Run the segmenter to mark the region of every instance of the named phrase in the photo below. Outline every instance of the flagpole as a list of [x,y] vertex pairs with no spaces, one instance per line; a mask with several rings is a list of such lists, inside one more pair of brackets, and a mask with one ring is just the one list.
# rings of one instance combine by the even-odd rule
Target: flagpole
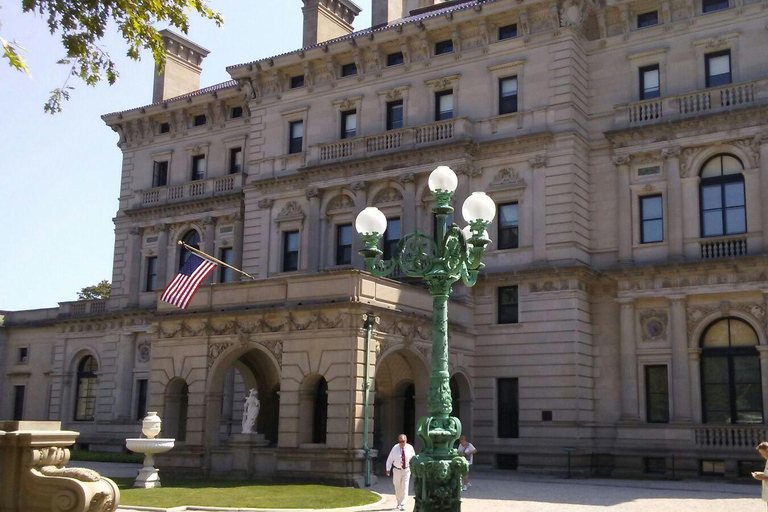
[[204,258],[226,267],[239,273],[253,280],[257,280],[257,278],[237,268],[203,252],[196,248],[192,247],[185,243],[181,239],[177,243],[186,249]]

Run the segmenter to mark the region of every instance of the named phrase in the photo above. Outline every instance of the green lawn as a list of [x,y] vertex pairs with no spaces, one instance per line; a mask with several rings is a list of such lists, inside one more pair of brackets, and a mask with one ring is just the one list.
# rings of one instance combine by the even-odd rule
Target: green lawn
[[70,461],[85,461],[104,462],[127,463],[142,463],[144,458],[143,454],[127,453],[121,453],[105,452],[78,450],[71,450]]
[[189,505],[220,507],[267,508],[313,508],[317,509],[361,506],[375,503],[379,500],[378,496],[366,490],[336,487],[324,485],[290,485],[248,481],[179,480],[168,478],[162,480],[163,487],[152,489],[133,489],[133,479],[115,479],[121,490],[120,506],[142,506],[166,508]]

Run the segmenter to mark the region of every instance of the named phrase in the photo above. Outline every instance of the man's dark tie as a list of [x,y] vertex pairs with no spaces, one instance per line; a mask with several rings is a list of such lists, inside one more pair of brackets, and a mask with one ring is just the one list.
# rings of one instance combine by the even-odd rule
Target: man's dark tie
[[401,467],[402,469],[406,469],[406,460],[405,456],[404,447],[401,447]]

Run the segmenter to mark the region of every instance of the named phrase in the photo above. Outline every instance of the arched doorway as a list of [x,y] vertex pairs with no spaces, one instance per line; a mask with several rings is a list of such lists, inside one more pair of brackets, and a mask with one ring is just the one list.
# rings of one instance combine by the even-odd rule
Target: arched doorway
[[449,383],[452,396],[452,405],[453,409],[451,415],[457,417],[461,421],[462,427],[462,434],[467,436],[471,441],[472,421],[472,402],[470,384],[465,374],[457,372],[450,379]]
[[317,373],[306,377],[302,383],[299,397],[300,443],[325,444],[327,439],[328,405],[328,387],[326,379]]
[[181,378],[175,378],[170,381],[166,387],[165,396],[165,419],[163,435],[174,439],[179,442],[186,441],[188,411],[189,395],[189,388],[187,382]]
[[756,332],[750,325],[737,318],[730,317],[716,321],[707,327],[701,338],[701,350],[702,419],[704,423],[727,424],[763,424],[762,389],[759,351],[757,349],[759,342]]

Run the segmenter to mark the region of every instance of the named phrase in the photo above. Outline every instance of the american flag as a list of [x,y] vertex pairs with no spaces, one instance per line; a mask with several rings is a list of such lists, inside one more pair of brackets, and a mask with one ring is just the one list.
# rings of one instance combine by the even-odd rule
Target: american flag
[[178,273],[173,280],[168,286],[161,297],[162,300],[183,309],[185,309],[195,294],[204,278],[214,270],[217,264],[194,254],[190,254],[188,258]]

